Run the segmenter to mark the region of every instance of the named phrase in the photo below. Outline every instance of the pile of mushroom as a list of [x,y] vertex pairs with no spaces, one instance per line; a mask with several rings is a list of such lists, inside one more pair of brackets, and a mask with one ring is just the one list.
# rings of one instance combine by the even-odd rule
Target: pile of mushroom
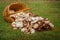
[[37,31],[50,30],[55,26],[50,22],[48,18],[43,18],[36,15],[32,13],[28,12],[24,13],[26,12],[18,12],[9,16],[12,17],[16,20],[11,23],[11,24],[14,30],[15,29],[20,29],[22,33],[23,32],[29,34],[35,33]]

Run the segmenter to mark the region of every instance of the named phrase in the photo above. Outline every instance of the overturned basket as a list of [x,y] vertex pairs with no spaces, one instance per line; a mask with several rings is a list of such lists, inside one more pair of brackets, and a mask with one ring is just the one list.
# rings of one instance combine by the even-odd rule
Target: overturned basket
[[[16,13],[17,11],[21,11],[25,12],[29,10],[29,8],[25,7],[27,6],[22,3],[13,3],[7,6],[6,7],[3,12],[3,16],[6,21],[9,22],[13,22],[15,20],[13,18],[9,17],[10,15]],[[12,11],[12,12],[11,13],[11,11]]]

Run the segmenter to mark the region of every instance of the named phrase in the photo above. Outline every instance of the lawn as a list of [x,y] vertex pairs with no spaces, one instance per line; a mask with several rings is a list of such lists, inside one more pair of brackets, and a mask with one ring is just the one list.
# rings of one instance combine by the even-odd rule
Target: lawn
[[[13,30],[10,24],[11,24],[6,22],[6,21],[3,19],[3,16],[2,16],[3,11],[6,6],[7,5],[11,3],[11,1],[6,1],[4,2],[4,1],[0,1],[0,40],[60,40],[60,1],[53,1],[51,2],[51,1],[39,1],[39,0],[36,1],[32,1],[32,0],[31,1],[22,1],[23,2],[30,8],[31,8],[30,12],[36,13],[34,13],[45,18],[49,18],[49,19],[56,26],[53,28],[53,30],[50,30],[50,31],[37,32],[33,34],[25,34],[21,32],[18,28],[17,30]],[[21,2],[21,1],[20,2]]]

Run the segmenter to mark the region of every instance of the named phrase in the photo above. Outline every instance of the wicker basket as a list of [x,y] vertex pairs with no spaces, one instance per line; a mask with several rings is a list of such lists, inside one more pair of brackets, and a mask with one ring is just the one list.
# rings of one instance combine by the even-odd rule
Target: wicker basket
[[[13,18],[9,17],[10,15],[17,12],[17,11],[21,11],[25,12],[29,10],[29,8],[25,7],[27,6],[22,3],[20,3],[16,2],[18,3],[13,3],[7,6],[6,7],[3,12],[3,16],[6,21],[9,22],[13,22],[15,20]],[[15,12],[12,13],[10,12],[11,10]]]

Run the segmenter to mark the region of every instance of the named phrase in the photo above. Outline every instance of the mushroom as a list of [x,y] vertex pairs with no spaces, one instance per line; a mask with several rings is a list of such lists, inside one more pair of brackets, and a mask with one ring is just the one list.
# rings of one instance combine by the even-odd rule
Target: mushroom
[[46,24],[45,25],[44,27],[43,25],[44,30],[51,30],[51,29],[50,25]]
[[39,26],[36,22],[33,26],[34,29],[37,29]]
[[50,19],[46,18],[43,20],[47,21]]
[[51,23],[49,23],[50,27],[54,28],[53,27],[55,26]]
[[14,14],[16,12],[14,10],[10,10],[9,12],[10,14]]
[[31,34],[35,33],[35,30],[34,29],[30,29]]
[[24,27],[26,27],[28,23],[25,19],[23,22]]
[[38,17],[31,17],[32,21],[31,23],[35,23],[39,20]]
[[27,28],[25,27],[21,29],[21,32],[26,32],[27,30]]
[[40,17],[39,16],[39,20],[44,20],[44,18]]
[[19,28],[23,27],[23,22],[16,22],[16,27],[20,27]]
[[10,17],[14,17],[15,19],[15,15],[13,14],[14,15],[10,15]]
[[11,24],[13,28],[13,29],[17,29],[16,24],[15,22],[11,22],[13,23]]
[[20,17],[24,17],[25,15],[25,13],[23,12],[19,12],[16,14]]

